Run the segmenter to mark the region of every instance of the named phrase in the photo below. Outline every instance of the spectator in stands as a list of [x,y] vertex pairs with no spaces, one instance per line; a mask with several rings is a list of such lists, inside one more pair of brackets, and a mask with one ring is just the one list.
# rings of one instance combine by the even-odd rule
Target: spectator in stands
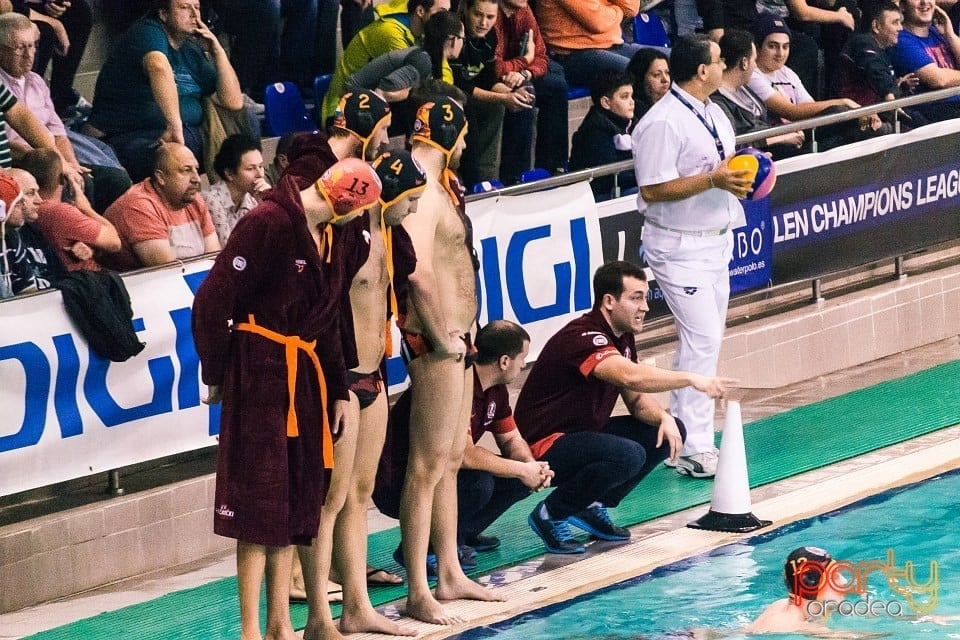
[[[43,290],[51,287],[64,275],[65,271],[54,251],[33,224],[37,221],[41,202],[37,182],[32,175],[21,169],[11,169],[6,174],[18,185],[21,196],[19,206],[14,206],[6,223],[6,230],[3,240],[6,250],[4,259],[9,266],[13,294],[18,295]],[[0,193],[10,188],[8,183],[5,190],[0,186]],[[7,201],[6,194],[2,198]]]
[[[159,8],[135,24],[119,39],[98,76],[89,132],[112,145],[133,180],[138,181],[150,176],[152,153],[162,142],[185,144],[199,160],[204,152],[200,129],[203,113],[203,98],[210,96],[217,105],[235,112],[243,108],[243,100],[237,77],[219,40],[201,20],[198,0],[163,0]],[[199,38],[209,50],[209,58],[194,38]]]
[[[885,50],[895,45],[902,30],[902,15],[898,5],[890,0],[867,3],[863,10],[860,31],[848,40],[841,55],[835,89],[836,95],[849,98],[864,106],[898,97],[900,92],[899,83]],[[915,73],[909,73],[909,77],[919,79]]]
[[800,75],[806,87],[819,91],[819,51],[823,50],[826,86],[830,86],[831,74],[846,38],[854,29],[858,13],[857,0],[832,0],[828,2],[799,0],[758,0],[757,7],[761,18],[767,15],[784,20],[794,28],[794,47],[789,60],[790,66]]
[[[711,100],[724,111],[734,128],[736,135],[742,135],[769,128],[766,105],[747,85],[755,70],[757,56],[756,47],[750,34],[740,29],[727,29],[720,40],[721,54],[726,64],[719,90],[711,96]],[[751,142],[751,146],[768,150],[777,158],[787,157],[797,154],[806,139],[803,130]]]
[[[495,74],[511,90],[531,82],[536,96],[536,145],[533,165],[556,173],[564,171],[568,155],[568,87],[562,67],[547,55],[547,49],[534,15],[526,0],[501,0],[499,13],[495,26],[498,42],[498,49],[494,58]],[[504,117],[500,175],[503,183],[508,185],[517,182],[522,173],[531,168],[530,157],[532,130],[529,120],[534,114],[530,111],[507,111]]]
[[202,199],[197,197],[200,191],[199,162],[187,146],[175,143],[164,143],[154,154],[154,171],[152,176],[136,184],[105,212],[105,217],[115,225],[123,243],[123,249],[109,265],[118,270],[126,271],[148,266],[155,266],[221,249],[207,206]]
[[639,51],[631,58],[626,70],[632,77],[633,81],[634,113],[634,119],[639,120],[650,108],[654,104],[669,91],[671,84],[669,60],[666,54],[656,49],[647,48]]
[[639,8],[639,0],[539,0],[536,4],[536,16],[551,56],[562,65],[568,84],[580,86],[590,86],[597,72],[611,68],[621,71],[625,70],[631,57],[643,46],[624,42],[621,25],[624,19],[635,17]]
[[[451,63],[455,84],[468,95],[465,111],[469,125],[466,138],[466,149],[461,160],[460,173],[467,188],[482,181],[496,180],[500,177],[498,161],[505,110],[528,111],[533,108],[535,97],[529,85],[519,85],[512,89],[496,76],[497,35],[494,27],[498,14],[498,2],[494,0],[466,0],[461,6],[466,35],[459,57]],[[525,124],[529,130],[533,123],[531,118],[526,118]]]
[[[903,0],[901,7],[903,14],[903,29],[900,33],[896,44],[888,49],[888,54],[896,73],[902,75],[914,73],[918,76],[920,91],[927,91],[960,86],[960,39],[948,15],[931,0]],[[918,105],[918,109],[927,120],[938,121],[960,116],[960,95],[930,104]]]
[[[16,226],[20,226],[20,221],[23,217],[22,193],[18,184],[4,173],[0,171],[0,299],[6,299],[14,296],[12,285],[12,265],[17,257],[8,249],[7,242],[8,222],[11,230]],[[8,10],[0,1],[0,12]]]
[[[886,52],[891,47],[897,44],[899,35],[902,30],[902,15],[898,4],[888,0],[865,3],[862,9],[861,30],[847,41],[839,60],[839,67],[834,77],[835,83],[834,93],[838,96],[849,98],[862,105],[870,105],[883,101],[888,101],[901,97],[901,92],[912,93],[919,83],[919,76],[913,72],[897,78]],[[908,108],[910,123],[914,126],[925,120],[915,108]]]
[[43,77],[52,58],[53,64],[50,80],[50,87],[57,113],[67,116],[70,108],[86,104],[72,86],[92,28],[93,20],[91,9],[87,0],[13,0],[13,10],[33,21],[37,26],[40,32],[34,71]]
[[317,0],[217,0],[213,3],[220,17],[223,30],[233,35],[230,51],[230,60],[237,74],[241,89],[258,102],[262,102],[265,85],[279,81],[291,81],[305,89],[311,84],[315,24],[317,20]]
[[[347,79],[372,60],[390,51],[407,48],[416,44],[423,38],[425,25],[427,21],[435,12],[451,9],[450,0],[409,0],[408,3],[388,3],[377,8],[379,19],[359,31],[344,51],[338,62],[329,88],[323,102],[322,119],[325,124],[333,115],[339,100],[345,89]],[[446,72],[443,79],[452,83],[452,75]]]
[[[599,72],[591,88],[592,107],[573,136],[570,160],[570,170],[576,170],[601,166],[632,158],[632,142],[629,134],[634,117],[633,78],[629,73],[609,69]],[[594,177],[589,184],[597,201],[607,200],[612,197],[636,192],[636,181],[632,167],[617,174]]]
[[[126,172],[115,159],[110,157],[99,148],[100,142],[67,130],[57,113],[50,90],[41,76],[32,70],[38,33],[35,25],[27,18],[17,13],[0,14],[0,78],[14,96],[23,103],[52,135],[57,148],[70,169],[69,174],[90,174],[88,185],[96,207],[102,211],[132,185]],[[32,147],[15,131],[7,133],[14,155],[20,155]],[[71,139],[76,139],[82,151],[89,151],[82,162],[75,151]],[[100,164],[92,161],[97,161],[114,164]]]
[[220,181],[200,193],[208,208],[220,243],[224,246],[238,220],[258,204],[263,193],[271,188],[265,179],[264,165],[260,145],[246,134],[234,134],[224,141],[214,160],[214,167]]
[[42,200],[36,225],[67,271],[82,270],[101,270],[95,252],[118,253],[122,247],[116,228],[105,218],[98,214],[84,194],[80,183],[70,183],[72,202],[65,202],[63,197],[65,188],[62,181],[62,159],[55,151],[44,149],[29,151],[21,160],[21,166],[36,179]]
[[372,0],[317,0],[317,14],[315,41],[317,50],[314,58],[313,71],[314,75],[333,73],[337,62],[337,24],[339,16],[341,45],[340,50],[346,49],[355,34],[375,20],[375,14]]
[[[840,98],[816,101],[810,94],[797,74],[785,64],[790,52],[792,32],[784,20],[768,14],[762,14],[758,20],[756,37],[757,47],[757,66],[748,83],[748,87],[766,103],[772,124],[778,124],[810,118],[815,116],[841,112],[859,107],[858,103],[846,98]],[[875,115],[863,118],[859,124],[846,122],[821,128],[818,135],[820,150],[849,141],[858,135],[858,131],[864,133],[878,129],[883,125]]]
[[54,138],[38,119],[31,113],[28,107],[17,99],[4,84],[0,81],[0,168],[8,168],[12,166],[12,156],[8,138],[8,128],[13,130],[21,136],[35,148],[56,149]]
[[412,88],[419,86],[425,78],[442,79],[444,64],[449,65],[449,60],[458,58],[464,39],[464,25],[458,14],[448,11],[439,11],[429,18],[424,27],[423,44],[390,51],[373,59],[346,80],[346,89],[353,92],[362,89],[376,90],[390,103],[406,100]]
[[277,185],[281,175],[289,165],[288,153],[295,137],[303,133],[294,131],[281,136],[277,143],[273,160],[270,165],[265,168],[265,178],[270,185]]
[[719,42],[726,29],[737,28],[753,33],[758,15],[757,0],[696,0],[697,10],[702,19],[703,29],[713,41]]

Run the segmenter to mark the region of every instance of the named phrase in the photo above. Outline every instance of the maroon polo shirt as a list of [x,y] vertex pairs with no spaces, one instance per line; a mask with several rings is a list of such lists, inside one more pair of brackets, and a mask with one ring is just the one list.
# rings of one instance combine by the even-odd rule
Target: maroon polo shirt
[[496,435],[502,435],[510,432],[517,428],[509,403],[509,393],[506,385],[501,384],[492,386],[484,391],[475,372],[474,379],[473,399],[470,422],[470,434],[474,445],[487,430]]
[[515,409],[516,421],[521,434],[530,445],[535,457],[541,458],[557,438],[566,433],[602,430],[608,421],[620,393],[620,389],[593,376],[593,371],[598,364],[609,357],[621,355],[637,363],[634,335],[628,332],[617,338],[599,311],[592,311],[567,324],[546,343],[523,386]]

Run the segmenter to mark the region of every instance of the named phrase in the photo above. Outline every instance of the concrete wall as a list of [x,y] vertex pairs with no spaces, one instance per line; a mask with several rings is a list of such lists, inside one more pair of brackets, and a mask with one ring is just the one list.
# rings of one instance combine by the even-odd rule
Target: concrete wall
[[[229,549],[234,542],[212,535],[214,475],[206,476],[21,523],[0,528],[0,612],[6,612],[143,573],[188,562]],[[720,370],[723,375],[739,378],[744,387],[780,387],[960,334],[960,265],[891,282],[873,288],[729,329],[722,352]],[[671,367],[674,347],[670,344],[642,355],[654,357],[660,366]]]

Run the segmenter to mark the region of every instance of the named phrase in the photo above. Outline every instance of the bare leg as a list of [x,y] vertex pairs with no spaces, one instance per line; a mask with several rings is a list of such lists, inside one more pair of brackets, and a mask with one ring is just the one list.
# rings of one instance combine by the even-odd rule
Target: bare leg
[[267,612],[267,627],[266,640],[299,640],[293,629],[289,611],[289,591],[290,575],[293,549],[290,545],[286,547],[266,547]]
[[457,475],[460,468],[467,436],[472,400],[473,371],[469,368],[465,373],[463,400],[455,424],[463,426],[455,432],[444,473],[434,492],[431,528],[431,539],[438,558],[438,581],[436,591],[436,600],[470,599],[488,601],[504,601],[503,597],[468,578],[463,571],[458,558],[457,539],[458,510],[457,497]]
[[241,624],[241,640],[260,640],[262,636],[260,631],[259,606],[260,591],[264,576],[266,560],[266,554],[265,547],[238,541],[237,546],[237,566]]
[[416,358],[408,366],[412,382],[412,396],[410,426],[410,450],[400,508],[400,517],[403,549],[408,579],[408,596],[406,611],[411,617],[435,624],[451,624],[459,621],[456,617],[449,615],[430,592],[426,570],[426,557],[429,547],[434,492],[444,473],[453,442],[463,393],[463,364],[430,353]]
[[309,607],[308,619],[303,634],[304,640],[338,640],[343,638],[333,619],[328,596],[334,529],[338,514],[342,507],[349,487],[358,435],[358,406],[352,401],[347,412],[341,435],[335,444],[334,453],[334,468],[331,481],[321,513],[318,536],[311,547],[300,547],[299,552],[304,575]]
[[[345,503],[339,514],[334,531],[334,559],[344,590],[344,603],[340,620],[340,630],[345,633],[374,633],[394,635],[415,635],[415,631],[402,629],[398,624],[381,615],[373,608],[368,595],[366,579],[367,565],[367,508],[373,489],[378,464],[384,441],[387,417],[387,402],[385,393],[381,393],[375,403],[360,412],[358,438],[362,445],[356,448],[353,471]],[[356,401],[351,393],[351,402]]]

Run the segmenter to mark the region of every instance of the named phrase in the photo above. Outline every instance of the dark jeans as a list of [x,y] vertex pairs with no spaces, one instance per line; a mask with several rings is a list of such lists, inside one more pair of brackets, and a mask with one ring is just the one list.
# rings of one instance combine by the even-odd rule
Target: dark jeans
[[463,543],[464,539],[470,539],[481,533],[513,505],[530,495],[530,490],[517,478],[501,478],[484,471],[465,469],[458,471],[458,542]]
[[353,37],[359,30],[373,22],[375,16],[372,4],[363,9],[362,7],[352,0],[341,0],[340,24],[342,48],[346,49]]
[[[111,145],[121,163],[127,171],[132,182],[138,182],[152,175],[153,171],[154,157],[162,130],[144,130],[119,134],[103,138],[103,141]],[[183,131],[186,146],[193,152],[201,167],[204,167],[202,140],[199,129],[185,126]]]
[[[237,73],[242,89],[261,101],[264,86],[277,81],[292,81],[305,88],[312,84],[311,68],[314,51],[315,26],[317,21],[317,0],[219,0],[218,6],[224,29],[235,37],[231,49],[231,61]],[[281,17],[284,22],[282,38],[280,33]]]
[[[630,416],[619,416],[611,419],[602,432],[579,432],[562,435],[540,459],[549,463],[555,474],[552,483],[556,488],[545,500],[551,519],[563,519],[581,511],[594,502],[599,502],[608,507],[616,507],[648,473],[669,456],[669,445],[665,440],[658,449],[656,443],[658,428],[640,421]],[[685,441],[687,431],[678,419],[677,422],[681,435]]]
[[567,54],[552,54],[553,59],[562,65],[567,83],[574,86],[582,86],[589,87],[600,72],[607,70],[625,71],[630,60],[637,51],[644,48],[654,48],[664,52],[669,56],[669,50],[661,47],[649,47],[632,43],[626,43],[605,49],[584,49],[571,52]]
[[[558,169],[565,168],[568,158],[568,88],[562,65],[550,59],[547,75],[533,80],[537,106],[536,127],[537,133],[534,166],[554,172]],[[500,174],[501,181],[506,185],[518,182],[521,173],[532,168],[530,161],[530,149],[532,145],[532,113],[528,111],[508,112],[504,116]]]
[[51,98],[58,113],[75,104],[77,100],[73,87],[74,79],[85,50],[93,24],[92,12],[87,0],[72,0],[71,5],[59,18],[67,33],[70,43],[66,56],[55,55],[54,51],[57,41],[53,31],[47,23],[37,22],[41,36],[36,53],[33,70],[42,76],[52,58],[53,64],[50,79]]
[[85,179],[84,191],[96,211],[102,213],[117,199],[131,187],[133,183],[125,170],[107,166],[89,165],[91,172]]
[[469,125],[466,136],[466,147],[461,161],[460,174],[467,189],[480,182],[499,178],[499,168],[497,157],[500,147],[505,108],[502,104],[470,99],[467,103],[465,110]]

